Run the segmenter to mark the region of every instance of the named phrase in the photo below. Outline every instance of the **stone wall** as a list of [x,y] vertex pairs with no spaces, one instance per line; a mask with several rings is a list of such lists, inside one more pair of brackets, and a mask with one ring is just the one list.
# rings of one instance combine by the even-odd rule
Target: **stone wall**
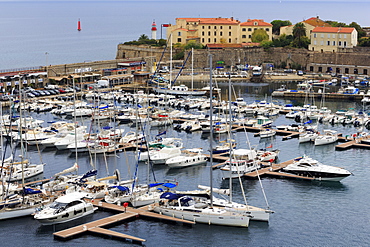
[[[264,49],[260,47],[246,47],[242,48],[230,48],[210,50],[206,49],[198,50],[194,50],[194,68],[204,68],[209,67],[209,54],[213,54],[213,67],[215,67],[217,61],[224,61],[225,68],[239,64],[259,65],[263,63],[273,63],[277,67],[283,64],[287,64],[288,67],[294,64],[298,64],[307,69],[312,64],[354,65],[361,66],[370,66],[370,49],[363,47],[356,47],[350,51],[352,52],[347,51],[334,53],[326,52],[323,53],[310,51],[304,49],[284,48],[280,47],[274,48]],[[158,62],[163,52],[163,48],[159,48],[146,46],[132,46],[119,44],[117,52],[117,58],[144,57],[154,56],[156,61]],[[167,49],[161,61],[170,61],[169,49]],[[176,50],[172,52],[175,54]]]

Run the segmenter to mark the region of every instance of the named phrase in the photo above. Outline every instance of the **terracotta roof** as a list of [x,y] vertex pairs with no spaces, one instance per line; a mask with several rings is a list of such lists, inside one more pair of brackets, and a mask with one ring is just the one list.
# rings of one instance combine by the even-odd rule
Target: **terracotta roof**
[[241,48],[242,46],[242,44],[207,44],[206,46],[212,49],[213,48]]
[[[264,22],[264,20],[260,19],[248,19],[247,21],[240,24],[242,26],[274,26],[270,23]],[[254,24],[257,23],[257,25]]]
[[183,28],[176,28],[178,29],[174,29],[173,31],[177,30],[188,31],[190,30]]
[[220,18],[175,18],[178,19],[183,19],[187,21],[188,22],[197,22],[200,24],[215,24],[219,25],[223,24],[228,25],[236,25],[240,22],[232,18],[224,18],[218,17]]
[[312,32],[321,33],[352,33],[355,28],[349,27],[317,27],[313,29]]
[[317,17],[313,17],[303,21],[305,23],[315,27],[331,27],[331,25],[321,20]]
[[261,43],[256,43],[250,42],[248,43],[242,43],[242,46],[259,46],[260,44]]

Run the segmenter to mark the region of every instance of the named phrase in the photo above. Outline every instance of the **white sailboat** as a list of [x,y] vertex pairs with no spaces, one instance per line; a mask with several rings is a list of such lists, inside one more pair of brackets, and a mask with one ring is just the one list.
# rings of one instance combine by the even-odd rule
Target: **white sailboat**
[[[246,212],[239,212],[226,210],[213,205],[213,198],[212,190],[210,192],[210,203],[204,203],[204,197],[197,195],[185,194],[181,194],[166,192],[161,195],[161,201],[152,208],[151,209],[155,212],[173,217],[210,225],[220,225],[240,227],[249,227],[250,214]],[[212,68],[210,71],[210,92],[212,96]],[[212,105],[211,103],[210,114],[210,125],[213,126],[212,113]],[[212,167],[210,167],[210,187],[212,188]],[[213,160],[212,151],[209,159],[212,165]],[[211,139],[213,136],[213,128],[211,128]],[[210,150],[212,150],[212,141],[210,141]],[[210,55],[210,65],[212,65],[212,58]],[[212,97],[209,98],[212,104]]]

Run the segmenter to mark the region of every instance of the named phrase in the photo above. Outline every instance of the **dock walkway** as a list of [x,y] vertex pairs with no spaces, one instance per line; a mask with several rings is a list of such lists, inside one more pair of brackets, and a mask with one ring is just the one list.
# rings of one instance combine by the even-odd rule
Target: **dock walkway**
[[101,208],[110,210],[115,211],[120,213],[101,219],[88,223],[67,229],[60,231],[54,233],[54,238],[60,240],[68,240],[87,233],[100,235],[114,238],[127,240],[127,239],[140,243],[147,241],[141,238],[110,230],[103,227],[108,227],[119,224],[129,220],[135,219],[141,216],[146,217],[155,218],[163,220],[177,222],[191,225],[195,223],[194,222],[163,215],[151,212],[149,210],[152,205],[147,206],[138,208],[127,207],[125,210],[125,207],[114,204],[105,203],[99,200],[92,200],[93,205]]

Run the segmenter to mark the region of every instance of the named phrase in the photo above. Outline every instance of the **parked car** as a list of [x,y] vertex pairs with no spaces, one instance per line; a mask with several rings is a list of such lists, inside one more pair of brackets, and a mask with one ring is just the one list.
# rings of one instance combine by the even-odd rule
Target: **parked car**
[[65,93],[67,92],[63,89],[62,88],[58,89],[60,93]]

